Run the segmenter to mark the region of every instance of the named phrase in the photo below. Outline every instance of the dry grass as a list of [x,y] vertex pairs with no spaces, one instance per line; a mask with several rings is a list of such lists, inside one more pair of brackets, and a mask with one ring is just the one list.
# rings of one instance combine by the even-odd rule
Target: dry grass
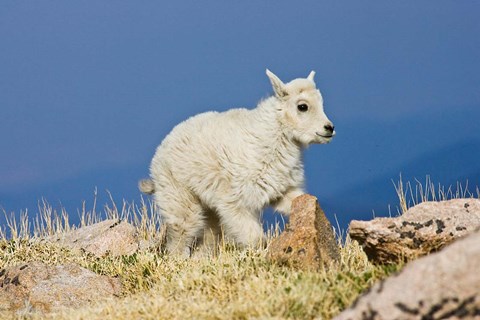
[[[232,244],[224,243],[216,257],[199,257],[187,260],[180,260],[160,253],[153,249],[140,251],[130,256],[97,258],[92,255],[75,253],[57,245],[36,239],[61,233],[74,229],[69,223],[69,216],[65,211],[57,212],[44,201],[36,218],[30,221],[26,212],[21,215],[18,221],[11,216],[7,220],[7,226],[0,231],[0,268],[30,261],[42,261],[52,265],[74,262],[99,274],[121,277],[124,289],[121,297],[103,301],[78,309],[66,309],[50,315],[0,313],[0,318],[51,319],[273,319],[330,319],[348,306],[365,290],[377,281],[401,269],[400,265],[385,267],[372,265],[358,244],[347,239],[341,245],[341,262],[325,270],[314,272],[301,271],[273,264],[265,258],[266,250],[236,250]],[[118,208],[113,202],[109,207],[105,207],[101,214],[96,211],[95,206],[88,213],[84,207],[80,214],[80,226],[88,225],[109,218],[128,219],[137,229],[143,239],[150,240],[158,237],[161,219],[152,208],[152,204],[143,202],[139,205],[124,203]],[[437,186],[427,177],[425,185],[418,181],[413,185],[408,182],[404,184],[401,178],[395,186],[400,202],[399,214],[419,202],[472,196],[467,187],[458,184],[456,189]],[[480,195],[478,187],[475,194]]]
[[426,176],[425,182],[421,182],[417,178],[413,184],[409,181],[404,183],[401,174],[397,183],[393,182],[399,201],[399,207],[397,210],[399,215],[404,213],[411,207],[423,202],[432,201],[442,201],[451,199],[480,197],[480,190],[478,186],[475,186],[475,191],[470,193],[468,181],[464,184],[457,182],[455,186],[446,187],[440,184],[436,184],[431,180],[430,176]]
[[[377,280],[386,276],[397,269],[395,267],[388,269],[371,265],[358,245],[349,241],[342,247],[342,260],[339,266],[317,272],[305,272],[275,265],[266,260],[264,251],[253,250],[239,251],[230,246],[224,246],[217,257],[181,260],[148,251],[143,251],[130,256],[105,258],[99,259],[87,254],[79,255],[52,244],[38,242],[34,243],[24,240],[1,240],[1,267],[36,260],[44,261],[49,264],[58,264],[74,262],[97,273],[121,277],[124,287],[124,296],[117,298],[99,302],[90,306],[75,310],[65,310],[61,313],[49,315],[53,319],[237,319],[257,318],[306,319],[317,317],[329,319],[352,303],[357,296]],[[44,318],[44,316],[30,315],[25,318]],[[12,317],[13,313],[2,315]]]
[[[202,257],[186,260],[180,260],[160,253],[154,249],[140,251],[130,256],[97,258],[92,255],[79,253],[38,239],[75,229],[69,222],[69,216],[65,211],[57,212],[44,201],[35,219],[28,219],[27,212],[21,214],[18,220],[10,215],[7,220],[7,226],[0,231],[0,268],[32,261],[42,261],[48,264],[76,263],[97,273],[121,278],[124,287],[123,296],[111,300],[101,301],[83,308],[74,310],[67,309],[58,314],[50,314],[47,318],[62,319],[239,319],[262,318],[289,319],[309,319],[316,318],[329,319],[351,304],[358,295],[378,280],[395,271],[398,267],[385,268],[371,265],[359,246],[347,239],[341,246],[342,260],[340,264],[319,272],[309,272],[296,270],[270,263],[265,257],[266,250],[237,250],[232,244],[224,243],[216,256]],[[152,204],[143,202],[139,206],[125,203],[120,208],[112,204],[99,213],[94,208],[87,212],[84,207],[80,215],[80,226],[89,225],[107,218],[128,219],[137,229],[144,240],[152,240],[159,234],[160,218],[152,209]],[[45,315],[21,314],[0,313],[0,318],[45,318]]]

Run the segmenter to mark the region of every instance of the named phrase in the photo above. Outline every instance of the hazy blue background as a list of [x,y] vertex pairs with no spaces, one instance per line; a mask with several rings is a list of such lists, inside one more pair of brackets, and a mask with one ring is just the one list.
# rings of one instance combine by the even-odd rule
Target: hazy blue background
[[480,2],[428,1],[367,2],[353,1],[247,1],[237,2],[215,1],[1,1],[0,6],[0,205],[8,212],[29,209],[29,214],[35,214],[38,200],[44,197],[55,207],[64,206],[74,215],[84,200],[88,209],[92,206],[94,189],[98,188],[100,205],[107,203],[106,190],[111,191],[115,200],[138,200],[137,179],[148,175],[148,165],[156,147],[175,124],[192,115],[209,110],[223,110],[233,107],[254,107],[258,101],[272,92],[264,71],[268,67],[285,81],[306,76],[310,70],[317,70],[317,84],[324,96],[326,112],[336,125],[337,135],[330,145],[314,145],[305,152],[308,191],[318,196],[329,217],[337,216],[343,229],[351,219],[365,219],[388,214],[388,206],[396,207],[398,203],[392,182],[402,173],[405,180],[432,178],[435,182],[447,185],[468,180],[471,189],[480,184]]

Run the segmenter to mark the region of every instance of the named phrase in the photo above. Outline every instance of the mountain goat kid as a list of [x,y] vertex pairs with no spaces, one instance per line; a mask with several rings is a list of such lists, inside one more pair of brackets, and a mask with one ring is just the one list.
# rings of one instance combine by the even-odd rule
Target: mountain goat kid
[[304,173],[302,159],[302,149],[313,143],[329,143],[335,134],[334,126],[324,113],[322,97],[314,82],[314,70],[305,78],[299,78],[285,84],[267,68],[266,73],[272,84],[274,95],[260,102],[254,110],[234,109],[224,112],[208,112],[197,115],[177,125],[158,147],[150,166],[150,179],[140,180],[139,187],[142,192],[154,195],[156,206],[160,211],[167,230],[166,250],[171,253],[189,256],[195,243],[208,242],[219,235],[221,230],[241,246],[260,244],[264,236],[260,217],[263,209],[270,205],[280,212],[288,215],[294,198],[304,193]]

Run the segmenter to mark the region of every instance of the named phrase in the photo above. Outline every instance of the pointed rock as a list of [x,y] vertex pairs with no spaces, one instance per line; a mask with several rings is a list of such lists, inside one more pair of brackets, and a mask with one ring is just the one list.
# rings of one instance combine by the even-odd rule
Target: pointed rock
[[339,248],[331,225],[319,205],[316,197],[305,194],[294,199],[292,203],[292,211],[290,217],[290,223],[286,228],[277,238],[273,240],[268,249],[268,258],[280,264],[285,264],[309,270],[316,270],[333,262],[338,262],[340,258]]

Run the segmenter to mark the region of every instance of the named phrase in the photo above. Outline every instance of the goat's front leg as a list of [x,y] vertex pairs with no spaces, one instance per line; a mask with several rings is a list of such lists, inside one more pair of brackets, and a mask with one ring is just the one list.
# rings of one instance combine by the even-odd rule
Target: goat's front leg
[[218,211],[223,229],[227,237],[233,238],[237,244],[243,247],[263,245],[264,241],[264,237],[262,225],[260,222],[260,212],[253,212],[241,206],[234,206],[230,207],[228,206]]
[[281,198],[274,203],[273,204],[274,209],[282,214],[287,216],[290,215],[292,203],[293,199],[305,193],[302,189],[298,188],[294,188],[287,191],[282,198]]

